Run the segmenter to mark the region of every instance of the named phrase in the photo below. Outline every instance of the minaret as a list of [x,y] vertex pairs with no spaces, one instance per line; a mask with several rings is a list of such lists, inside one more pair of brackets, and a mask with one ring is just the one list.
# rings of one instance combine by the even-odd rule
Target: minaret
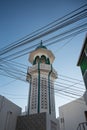
[[32,66],[28,68],[27,75],[27,81],[28,81],[30,85],[29,89],[29,93],[28,108],[28,113],[29,115],[32,114],[45,112],[50,114],[54,116],[55,116],[55,108],[54,91],[54,81],[57,77],[57,74],[55,70],[53,69],[52,64],[55,58],[52,52],[46,48],[46,47],[42,45],[42,41],[41,43],[34,51],[30,53],[29,57],[29,61],[32,65]]

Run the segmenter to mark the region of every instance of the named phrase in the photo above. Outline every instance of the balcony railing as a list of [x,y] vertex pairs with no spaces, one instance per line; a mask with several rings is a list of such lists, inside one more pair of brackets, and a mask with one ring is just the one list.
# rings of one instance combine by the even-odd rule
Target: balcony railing
[[[49,72],[51,71],[51,65],[43,64],[41,62],[40,66],[40,70],[41,70]],[[38,64],[34,65],[33,66],[28,68],[28,73],[32,74],[31,73],[38,70]],[[57,78],[57,73],[53,67],[52,70],[52,71],[56,76]]]
[[82,122],[81,124],[80,122],[77,128],[77,130],[87,130],[87,122]]

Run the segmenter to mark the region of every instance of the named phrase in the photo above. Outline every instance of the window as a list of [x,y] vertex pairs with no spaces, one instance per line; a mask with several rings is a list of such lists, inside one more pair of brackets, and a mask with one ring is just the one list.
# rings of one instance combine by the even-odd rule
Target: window
[[46,58],[43,54],[41,57],[41,63],[46,63]]
[[86,120],[87,122],[87,111],[84,112]]
[[64,123],[64,117],[62,118],[60,118],[61,123]]
[[41,108],[43,109],[47,109],[47,93],[48,93],[47,89],[48,81],[47,83],[47,79],[44,75],[42,78],[41,76]]
[[36,109],[37,105],[37,78],[35,77],[33,78],[32,87],[32,96],[31,103],[32,101],[31,109]]
[[39,56],[36,56],[35,61],[34,59],[33,65],[37,64],[40,60]]

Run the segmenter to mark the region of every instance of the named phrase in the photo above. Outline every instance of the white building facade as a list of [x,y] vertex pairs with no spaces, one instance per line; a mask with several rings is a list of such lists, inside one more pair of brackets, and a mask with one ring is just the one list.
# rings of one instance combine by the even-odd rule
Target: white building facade
[[[87,106],[85,104],[84,98],[79,98],[81,99],[78,99],[74,101],[64,105],[59,108],[59,118],[60,130],[87,130],[87,125],[84,124],[85,121],[86,123],[87,119]],[[82,127],[78,127],[80,123],[83,123],[81,126]]]
[[27,73],[27,80],[30,84],[29,96],[28,105],[28,114],[32,114],[45,112],[54,116],[55,116],[55,107],[54,90],[54,81],[57,77],[57,74],[55,70],[53,69],[52,64],[55,58],[52,52],[46,48],[46,47],[42,45],[42,43],[41,42],[40,46],[37,47],[34,51],[30,53],[29,59],[30,63],[31,61],[32,67],[29,67]]
[[17,117],[21,114],[21,108],[16,105],[7,99],[3,96],[0,95],[0,130],[15,130],[16,128]]

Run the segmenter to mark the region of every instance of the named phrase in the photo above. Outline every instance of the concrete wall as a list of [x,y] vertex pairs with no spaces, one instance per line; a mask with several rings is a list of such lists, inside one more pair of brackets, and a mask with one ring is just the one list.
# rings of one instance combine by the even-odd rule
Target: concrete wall
[[74,101],[60,107],[59,110],[59,118],[60,130],[77,130],[78,124],[82,122],[85,122],[86,120],[86,118],[84,112],[87,111],[87,106],[86,106],[83,98],[81,98],[79,99]]
[[46,127],[46,113],[41,113],[39,114],[34,114],[22,116],[19,116],[17,120],[16,130],[47,130]]
[[59,130],[59,120],[57,119],[53,116],[49,114],[46,114],[46,120],[47,118],[46,123],[47,123],[46,126],[47,129],[45,130]]
[[17,122],[16,130],[59,130],[58,127],[58,123],[57,119],[46,113],[41,113],[37,114],[34,114],[30,115],[20,116],[18,117]]
[[21,108],[16,105],[7,99],[3,96],[0,95],[0,130],[15,130],[16,126],[17,116],[21,114]]

